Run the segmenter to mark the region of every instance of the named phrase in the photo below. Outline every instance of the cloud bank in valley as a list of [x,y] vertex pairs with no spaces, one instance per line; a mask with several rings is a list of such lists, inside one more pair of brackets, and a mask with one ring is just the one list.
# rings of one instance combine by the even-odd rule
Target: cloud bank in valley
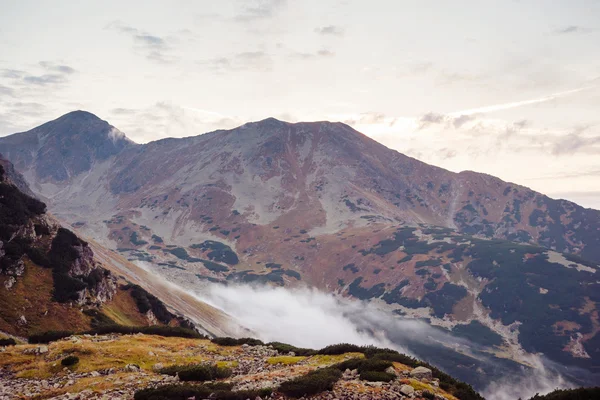
[[[280,341],[304,347],[321,348],[327,345],[344,342],[393,348],[403,353],[426,359],[459,379],[465,380],[456,374],[460,367],[455,370],[448,369],[448,364],[440,365],[445,354],[455,351],[472,355],[472,365],[479,363],[478,368],[467,370],[465,376],[481,375],[477,383],[471,383],[490,400],[526,399],[538,393],[547,393],[559,387],[563,388],[573,386],[554,369],[555,365],[537,356],[530,355],[527,362],[535,368],[527,368],[515,363],[510,364],[478,352],[482,349],[475,344],[453,336],[446,331],[433,327],[425,322],[412,319],[403,319],[363,302],[338,298],[332,295],[308,288],[292,289],[242,285],[236,286],[211,285],[207,294],[200,295],[203,300],[227,313],[263,341]],[[240,335],[248,335],[248,331],[240,331]]]

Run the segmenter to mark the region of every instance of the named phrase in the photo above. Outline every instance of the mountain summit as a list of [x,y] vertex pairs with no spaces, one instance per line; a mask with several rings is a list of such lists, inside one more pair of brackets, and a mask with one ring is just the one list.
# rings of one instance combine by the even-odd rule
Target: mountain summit
[[95,115],[85,111],[73,111],[29,131],[8,136],[0,139],[2,143],[3,153],[19,170],[26,171],[30,165],[35,165],[34,169],[37,179],[42,181],[51,180],[59,182],[67,180],[71,177],[89,170],[94,162],[104,160],[119,153],[127,147],[134,146],[133,142],[117,129]]

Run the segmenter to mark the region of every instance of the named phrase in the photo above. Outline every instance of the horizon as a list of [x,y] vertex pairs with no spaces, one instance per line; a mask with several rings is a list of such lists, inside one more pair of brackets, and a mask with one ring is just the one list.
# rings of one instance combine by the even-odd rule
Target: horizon
[[181,137],[234,127],[271,116],[288,121],[341,121],[398,152],[452,171],[476,170],[590,207],[600,208],[600,121],[596,115],[600,97],[600,59],[597,45],[600,41],[600,3],[588,0],[552,4],[539,0],[492,3],[464,0],[458,3],[374,1],[368,4],[354,0],[298,3],[285,0],[231,0],[219,3],[180,1],[174,4],[134,1],[124,5],[114,1],[79,4],[64,0],[48,5],[28,1],[2,3],[0,39],[4,51],[0,61],[0,136],[21,132],[77,108],[92,109],[139,143],[170,137]]

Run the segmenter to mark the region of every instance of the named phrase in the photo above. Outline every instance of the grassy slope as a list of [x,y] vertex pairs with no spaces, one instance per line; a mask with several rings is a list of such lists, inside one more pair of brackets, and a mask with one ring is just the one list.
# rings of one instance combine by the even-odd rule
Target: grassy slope
[[[81,361],[70,370],[78,373],[96,371],[109,368],[122,368],[128,364],[138,364],[143,372],[151,376],[156,375],[152,368],[157,362],[165,365],[207,362],[223,362],[222,358],[239,360],[256,358],[255,354],[245,353],[240,346],[223,347],[203,339],[190,339],[149,335],[124,335],[108,341],[92,342],[93,338],[80,337],[79,341],[63,340],[51,343],[47,354],[40,356],[22,354],[25,349],[37,347],[33,345],[20,345],[7,348],[0,360],[0,368],[7,368],[16,373],[17,378],[43,379],[67,374],[57,361],[67,355],[77,355]],[[309,357],[294,357],[294,363],[289,362],[292,357],[282,357],[281,363],[274,363],[274,357],[264,357],[264,365],[275,365],[275,369],[254,374],[233,376],[231,380],[240,384],[251,381],[270,380],[274,377],[294,378],[320,367],[329,366],[350,358],[363,357],[361,353],[349,353],[340,355],[317,355]],[[105,376],[83,378],[67,388],[51,389],[38,398],[47,398],[67,392],[74,393],[87,389],[99,392],[116,387],[135,378],[142,385],[148,381],[148,375],[123,372],[117,371],[118,379],[108,381]],[[339,385],[349,387],[356,392],[376,396],[380,388],[366,385],[361,381],[339,381]],[[403,383],[408,384],[419,390],[427,389],[450,400],[455,400],[454,397],[440,389],[412,379],[405,379]],[[393,363],[398,371],[413,369],[400,363]],[[227,366],[234,367],[238,363],[234,361]]]
[[[51,270],[36,265],[25,257],[25,272],[23,276],[18,278],[12,289],[6,289],[5,284],[9,277],[0,274],[0,330],[13,335],[24,336],[50,330],[63,330],[82,331],[90,328],[92,319],[83,313],[79,308],[64,304],[58,303],[52,300],[53,279]],[[138,311],[135,303],[129,292],[119,289],[114,299],[105,305],[101,311],[108,317],[119,324],[128,325],[149,325],[146,317]],[[28,323],[20,326],[19,319],[23,315]]]

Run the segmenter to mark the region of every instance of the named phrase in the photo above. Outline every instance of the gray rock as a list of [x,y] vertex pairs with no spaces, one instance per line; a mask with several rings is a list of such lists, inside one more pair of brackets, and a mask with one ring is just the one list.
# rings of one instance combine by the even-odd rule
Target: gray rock
[[162,369],[163,367],[164,369],[164,364],[162,363],[157,363],[152,366],[152,370],[156,372]]
[[391,374],[395,376],[400,376],[400,375],[392,365],[385,370],[386,373]]
[[400,392],[405,395],[408,396],[409,396],[413,395],[415,391],[413,387],[409,385],[402,385],[400,388]]
[[432,379],[432,372],[430,369],[420,366],[411,371],[410,376],[416,379],[423,380],[423,379],[430,380]]
[[127,372],[138,372],[140,371],[140,367],[138,365],[134,364],[127,364],[124,369]]

